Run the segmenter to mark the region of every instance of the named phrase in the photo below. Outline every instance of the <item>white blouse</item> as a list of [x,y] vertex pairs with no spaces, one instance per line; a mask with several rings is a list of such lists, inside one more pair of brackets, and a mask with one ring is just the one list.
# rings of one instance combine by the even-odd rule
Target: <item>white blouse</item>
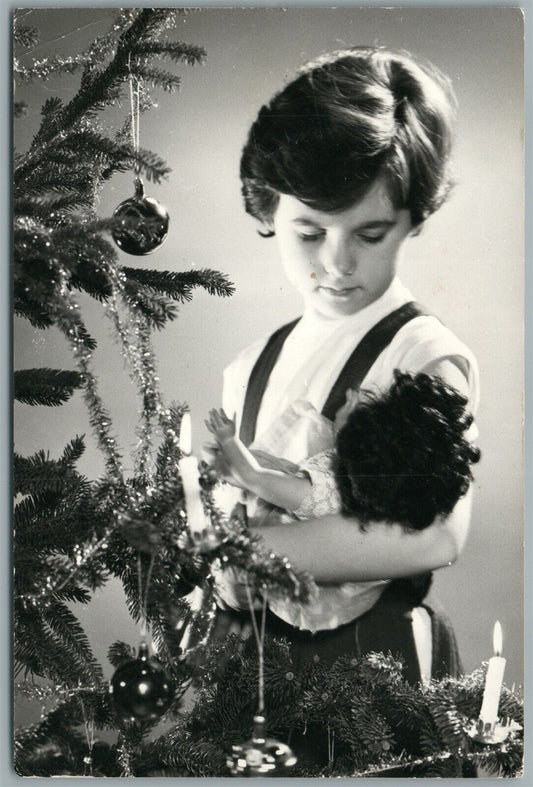
[[[385,293],[366,308],[351,316],[331,319],[307,310],[288,336],[268,381],[259,412],[256,427],[256,438],[260,440],[263,433],[268,431],[273,422],[290,404],[299,399],[306,399],[320,412],[338,375],[355,347],[368,331],[385,316],[405,303],[415,299],[396,277]],[[386,391],[393,382],[393,370],[398,369],[404,372],[417,373],[436,361],[446,359],[455,363],[465,376],[469,390],[469,410],[475,415],[479,399],[479,372],[475,356],[453,333],[434,316],[420,316],[412,319],[398,331],[390,344],[380,355],[363,381],[361,387]],[[223,406],[228,414],[236,414],[238,424],[241,416],[248,380],[254,365],[269,337],[265,337],[244,349],[224,371]]]
[[[256,438],[252,445],[266,450],[276,443],[281,449],[274,455],[299,463],[305,457],[294,454],[299,441],[273,439],[277,420],[287,408],[300,400],[306,400],[320,413],[335,381],[354,348],[369,330],[386,315],[408,302],[415,299],[396,277],[385,294],[357,314],[331,320],[313,312],[306,312],[287,338],[270,376],[259,411],[256,427]],[[406,323],[376,360],[361,384],[361,388],[385,391],[392,385],[394,369],[415,374],[431,364],[446,359],[457,365],[467,380],[469,395],[468,409],[475,415],[479,398],[479,372],[475,356],[455,335],[434,316],[418,316]],[[386,580],[367,584],[368,597],[361,593],[365,583],[345,583],[334,587],[320,599],[315,609],[309,604],[306,609],[282,599],[272,599],[270,606],[276,614],[294,625],[312,630],[334,628],[359,616],[375,602],[387,584]],[[236,415],[239,425],[249,377],[256,361],[267,341],[267,337],[244,349],[224,371],[223,406],[227,413]],[[477,437],[477,428],[473,425],[467,437],[472,440]],[[313,434],[313,430],[306,429],[305,435]],[[253,516],[253,504],[248,512]]]

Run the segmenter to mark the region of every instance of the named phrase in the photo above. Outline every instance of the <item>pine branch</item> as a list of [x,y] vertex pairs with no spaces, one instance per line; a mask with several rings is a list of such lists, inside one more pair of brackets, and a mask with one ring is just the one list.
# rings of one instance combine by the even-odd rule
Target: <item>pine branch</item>
[[84,440],[84,436],[81,437],[77,436],[68,444],[67,444],[59,461],[64,467],[69,468],[83,455],[85,449]]
[[[49,747],[62,754],[68,769],[65,774],[76,774],[76,765],[83,769],[83,757],[87,752],[87,741],[85,733],[76,728],[83,726],[83,716],[82,707],[78,696],[70,696],[65,700],[59,703],[57,707],[47,714],[41,722],[18,729],[15,736],[14,757],[14,765],[16,772],[20,775],[36,775],[36,765],[41,759],[38,754]],[[59,763],[55,764],[56,770],[44,775],[56,775]],[[99,704],[103,706],[103,695]],[[87,702],[89,698],[85,696],[83,701]]]
[[109,647],[107,656],[109,661],[114,668],[117,668],[121,666],[125,663],[135,658],[135,650],[128,644],[118,640]]
[[72,586],[66,586],[59,590],[54,592],[54,595],[57,600],[72,603],[88,604],[91,600],[91,595],[88,590],[82,587]]
[[[45,451],[41,450],[31,457],[23,457],[15,453],[13,465],[14,473],[14,494],[24,494],[41,493],[48,490],[56,492],[63,488],[73,480],[79,478],[75,470],[67,462],[50,460]],[[71,450],[76,451],[74,444]]]
[[19,24],[15,18],[15,22],[13,30],[13,42],[16,44],[27,48],[36,46],[39,41],[39,30],[34,26]]
[[82,375],[76,371],[65,371],[47,368],[18,370],[14,372],[14,398],[22,403],[30,405],[59,406],[70,398],[75,390],[82,387],[83,383]]
[[149,269],[123,267],[122,271],[130,282],[136,282],[155,291],[162,292],[174,300],[185,302],[192,300],[192,292],[195,287],[203,287],[209,294],[221,297],[227,297],[232,295],[234,291],[234,286],[225,275],[211,269],[202,269],[182,272],[170,271],[156,271]]
[[39,329],[44,329],[53,325],[53,320],[41,303],[28,298],[15,297],[13,306],[15,315],[27,319],[35,327]]
[[173,92],[179,88],[181,84],[181,77],[159,68],[143,66],[139,64],[131,67],[132,72],[140,79],[154,87],[160,87],[166,92]]
[[133,160],[144,173],[147,179],[155,183],[159,183],[162,179],[167,177],[171,170],[161,158],[151,151],[140,147],[133,155]]
[[57,196],[41,196],[37,195],[33,197],[19,198],[14,200],[13,208],[16,215],[21,215],[33,217],[40,219],[47,219],[51,214],[68,212],[78,210],[82,208],[89,208],[92,204],[93,196],[90,191],[83,192],[79,191],[76,193],[70,193]]
[[64,642],[62,637],[52,630],[46,618],[46,612],[24,610],[20,608],[15,617],[15,639],[14,654],[16,675],[22,670],[29,671],[37,675],[46,676],[56,682],[63,682],[72,686],[76,685],[79,680],[85,681],[90,679],[94,672],[84,659],[74,659],[74,649]]
[[32,177],[30,181],[19,180],[14,189],[14,198],[43,195],[47,195],[51,193],[70,193],[87,192],[93,188],[95,179],[93,164],[77,161],[74,166],[58,163],[53,167],[37,168],[33,170]]
[[17,63],[13,71],[16,78],[23,82],[32,82],[37,79],[44,82],[58,74],[74,74],[82,69],[90,62],[90,56],[84,52],[66,57],[58,56],[36,60],[29,66],[23,66]]
[[166,323],[173,320],[178,316],[178,312],[174,304],[165,297],[151,292],[146,289],[136,286],[132,288],[128,281],[124,289],[125,300],[131,308],[136,308],[148,321],[149,325],[153,328],[160,330],[165,327]]
[[[183,772],[183,775],[199,777],[212,776],[226,776],[226,756],[218,743],[198,740],[194,741],[185,739],[178,742],[170,749],[149,752],[147,757],[153,756],[156,752],[160,755],[155,762],[150,763],[151,767],[176,768]],[[142,761],[136,768],[137,774],[141,775]]]
[[88,58],[86,54],[82,53],[68,57],[56,56],[52,58],[45,58],[39,61],[34,61],[31,66],[27,67],[23,66],[17,62],[14,69],[14,76],[21,81],[29,83],[37,79],[43,82],[58,74],[74,74],[87,64]]
[[44,607],[43,618],[50,629],[59,639],[64,649],[69,653],[72,660],[76,665],[76,670],[82,683],[103,681],[103,673],[93,654],[88,638],[74,613],[64,604],[55,600]]
[[149,42],[143,43],[142,47],[132,47],[132,54],[141,57],[160,57],[167,58],[176,63],[183,62],[192,66],[204,62],[207,54],[203,47],[188,44],[183,42],[164,41],[162,42]]

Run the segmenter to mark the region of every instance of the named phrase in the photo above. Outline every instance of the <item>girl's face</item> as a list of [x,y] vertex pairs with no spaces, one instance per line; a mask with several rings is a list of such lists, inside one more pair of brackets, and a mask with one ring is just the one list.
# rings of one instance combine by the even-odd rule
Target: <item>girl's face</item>
[[273,223],[284,269],[289,279],[301,294],[307,306],[325,316],[334,318],[354,314],[370,304],[383,294],[395,276],[401,247],[412,228],[409,210],[395,208],[389,197],[386,185],[378,180],[364,198],[344,211],[333,213],[324,213],[307,206],[292,196],[281,194]]

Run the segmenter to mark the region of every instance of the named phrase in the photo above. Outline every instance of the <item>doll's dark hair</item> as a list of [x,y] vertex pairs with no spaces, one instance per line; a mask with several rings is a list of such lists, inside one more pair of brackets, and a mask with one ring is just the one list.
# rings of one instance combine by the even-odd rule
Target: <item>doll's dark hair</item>
[[270,226],[281,194],[288,194],[315,209],[330,213],[345,210],[363,197],[378,178],[385,177],[394,207],[409,209],[413,225],[419,225],[445,201],[451,185],[449,166],[455,114],[455,98],[449,80],[430,64],[422,64],[405,52],[394,52],[380,48],[356,47],[324,56],[304,67],[295,78],[267,104],[260,109],[242,153],[240,171],[246,212]]
[[409,529],[421,530],[431,524],[437,516],[447,516],[467,490],[472,479],[471,465],[480,459],[480,451],[463,436],[474,418],[465,409],[467,399],[439,378],[423,374],[410,375],[396,370],[392,387],[381,396],[366,392],[350,414],[337,439],[336,477],[344,513],[356,516],[363,525],[372,520],[397,522]]

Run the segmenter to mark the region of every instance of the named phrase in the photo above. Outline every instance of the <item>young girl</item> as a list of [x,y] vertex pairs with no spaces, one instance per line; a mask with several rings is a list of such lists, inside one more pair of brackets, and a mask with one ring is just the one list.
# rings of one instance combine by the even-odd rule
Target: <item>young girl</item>
[[[413,57],[376,48],[355,48],[323,57],[306,68],[258,113],[240,159],[245,209],[261,223],[263,235],[275,236],[284,271],[304,301],[303,316],[243,351],[224,372],[223,410],[236,416],[240,437],[246,446],[267,432],[276,417],[297,400],[304,399],[332,422],[348,388],[390,388],[395,370],[438,376],[466,397],[469,410],[475,414],[478,401],[478,369],[472,353],[446,326],[415,302],[396,274],[404,244],[444,202],[450,190],[449,163],[455,106],[449,82],[430,65],[419,65]],[[467,533],[470,514],[470,495],[464,496],[447,518],[439,517],[425,530],[407,533],[401,525],[375,520],[362,533],[356,519],[336,514],[304,522],[280,523],[273,514],[259,532],[270,550],[288,557],[297,569],[309,571],[321,584],[392,579],[376,605],[362,616],[335,629],[311,635],[270,616],[269,631],[290,638],[296,659],[392,650],[403,655],[407,680],[461,670],[455,640],[447,619],[425,600],[432,569],[450,564],[458,557]],[[219,615],[219,633],[238,621],[238,612]]]
[[[296,466],[280,462],[274,457],[261,453],[262,464],[237,436],[235,424],[223,410],[212,410],[206,423],[220,450],[217,468],[229,483],[246,490],[267,503],[286,510],[291,517],[302,519],[338,512],[357,516],[362,525],[377,519],[400,523],[408,529],[422,530],[430,525],[437,515],[447,516],[472,481],[470,466],[479,459],[479,450],[471,445],[465,437],[473,418],[464,411],[466,399],[440,380],[424,374],[412,375],[396,372],[390,390],[380,395],[363,390],[359,396],[348,389],[345,405],[337,412],[334,427],[336,438],[334,451],[328,436],[332,424],[311,408],[305,408],[299,417],[297,408],[291,407],[273,423],[272,435],[301,434],[301,423],[311,428],[315,437],[322,432],[322,442],[328,447]],[[335,628],[362,615],[375,604],[389,581],[380,580],[319,586],[311,602],[304,605],[270,594],[270,609],[283,620],[300,629],[313,631]]]

